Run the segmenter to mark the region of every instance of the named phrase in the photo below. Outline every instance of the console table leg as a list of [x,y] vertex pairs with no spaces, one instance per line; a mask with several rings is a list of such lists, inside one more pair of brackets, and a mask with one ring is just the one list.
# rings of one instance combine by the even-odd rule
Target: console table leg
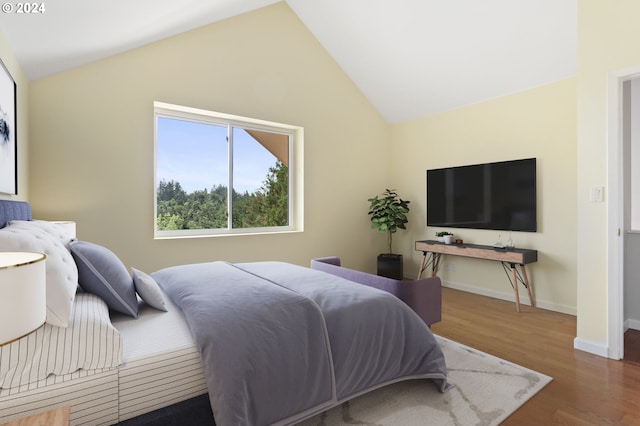
[[438,268],[441,256],[441,254],[439,253],[432,253],[432,277],[433,277],[437,276]]
[[515,294],[515,300],[516,308],[517,312],[520,312],[519,292],[518,287],[517,271],[515,265],[511,265],[512,272],[513,276],[513,286]]
[[532,296],[531,289],[527,276],[525,267],[524,265],[520,265],[521,273],[522,273],[523,283],[525,286],[527,290],[531,306],[535,308],[535,302]]
[[426,265],[427,259],[427,253],[429,252],[423,252],[423,255],[417,278],[419,280],[421,279],[422,273]]
[[420,267],[418,274],[417,279],[421,279],[423,271],[427,266],[431,265],[431,276],[436,276],[437,274],[438,266],[440,259],[441,254],[439,253],[428,252],[424,251]]

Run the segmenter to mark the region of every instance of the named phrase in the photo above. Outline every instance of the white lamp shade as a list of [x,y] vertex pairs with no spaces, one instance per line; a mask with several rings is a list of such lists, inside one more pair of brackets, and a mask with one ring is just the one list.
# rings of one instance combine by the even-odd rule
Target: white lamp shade
[[45,255],[41,253],[13,252],[0,252],[0,345],[8,343],[28,334],[44,324],[46,317],[46,282]]

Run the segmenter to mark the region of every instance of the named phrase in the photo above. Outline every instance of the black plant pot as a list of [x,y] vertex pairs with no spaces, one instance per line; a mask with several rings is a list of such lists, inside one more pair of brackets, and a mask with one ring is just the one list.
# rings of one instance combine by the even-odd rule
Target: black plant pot
[[403,280],[403,255],[399,254],[380,254],[377,258],[377,275],[385,277],[399,280]]

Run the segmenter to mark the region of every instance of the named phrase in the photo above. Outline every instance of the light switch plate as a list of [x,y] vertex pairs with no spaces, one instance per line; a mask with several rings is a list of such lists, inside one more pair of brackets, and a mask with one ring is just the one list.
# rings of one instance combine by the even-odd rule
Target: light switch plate
[[598,187],[592,187],[590,191],[590,201],[593,202],[603,202],[604,198],[604,187],[602,187],[596,186]]

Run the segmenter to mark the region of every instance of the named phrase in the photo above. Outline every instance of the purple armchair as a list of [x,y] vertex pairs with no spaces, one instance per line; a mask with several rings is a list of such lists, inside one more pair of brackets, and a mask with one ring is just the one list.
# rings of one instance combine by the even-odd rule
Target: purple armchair
[[311,269],[319,270],[362,284],[377,288],[393,294],[403,301],[417,313],[428,326],[441,320],[441,282],[439,277],[430,277],[411,281],[397,280],[341,267],[340,258],[333,256],[321,258],[312,259],[310,265]]

